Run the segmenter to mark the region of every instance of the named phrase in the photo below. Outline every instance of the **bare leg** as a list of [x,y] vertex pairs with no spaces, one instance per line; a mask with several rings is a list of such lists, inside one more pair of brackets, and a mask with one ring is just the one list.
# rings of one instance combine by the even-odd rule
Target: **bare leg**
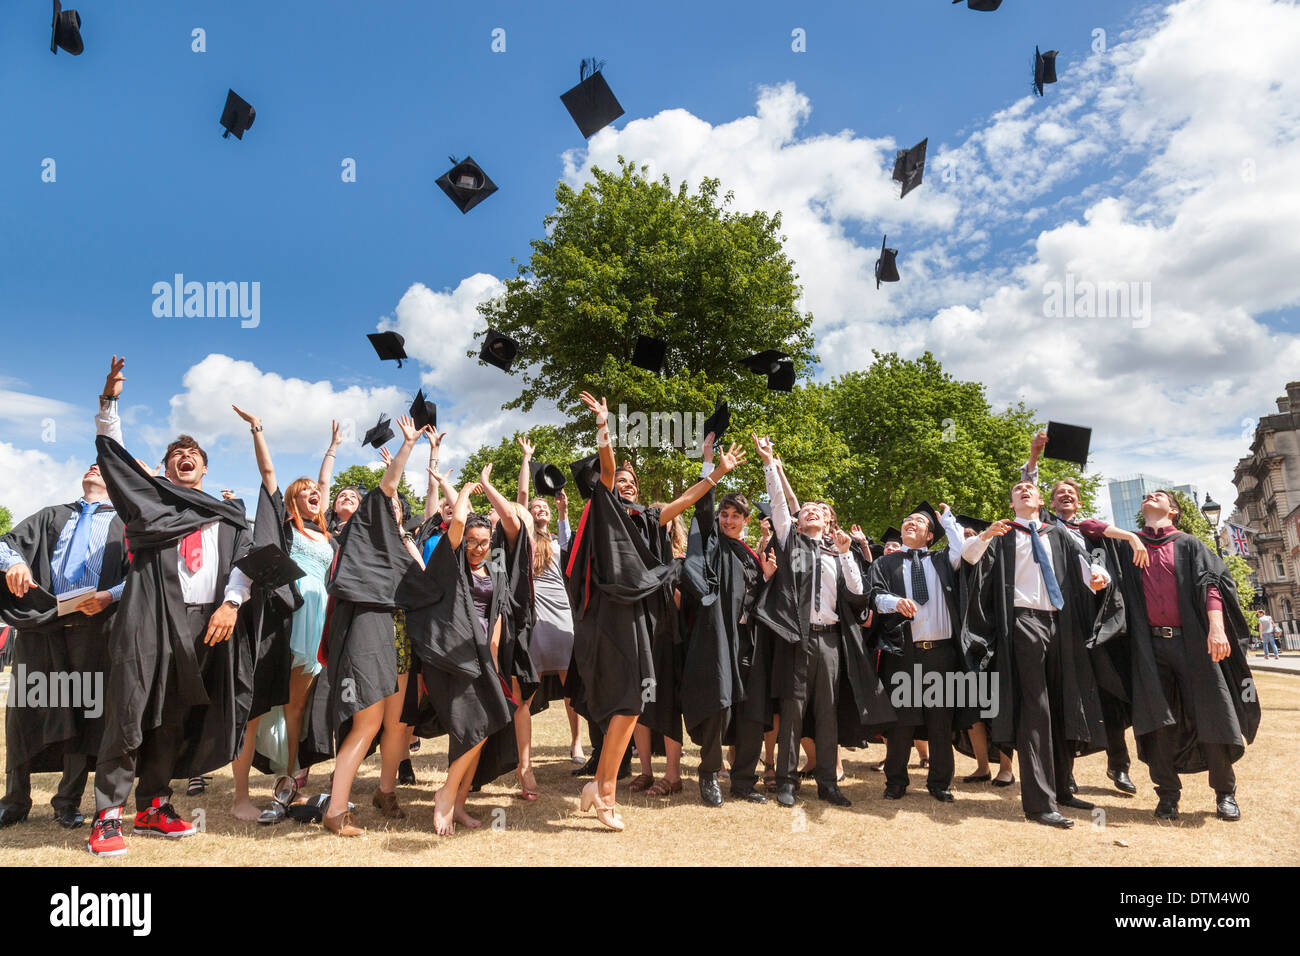
[[472,760],[465,773],[457,792],[453,815],[454,822],[462,825],[469,829],[478,829],[481,825],[481,821],[467,812],[466,802],[472,786],[474,776],[481,754],[481,745],[473,751]]
[[232,812],[236,819],[247,822],[256,821],[260,814],[260,810],[252,804],[249,795],[248,785],[251,766],[255,750],[257,728],[260,718],[248,721],[243,748],[232,763],[234,782],[234,796]]
[[981,776],[989,772],[988,743],[985,725],[981,722],[976,722],[970,728],[968,732],[974,757],[977,761],[977,767],[973,776]]
[[398,690],[383,700],[383,732],[380,740],[381,758],[380,791],[386,793],[394,792],[399,764],[409,756],[410,727],[401,722],[401,713],[409,674],[401,674],[398,678]]
[[[572,707],[570,699],[566,697],[564,700],[571,738],[571,757],[581,761],[586,760],[580,737],[580,729],[578,716]],[[562,684],[567,678],[567,670],[563,670],[558,673]]]
[[[514,726],[518,757],[518,765],[516,776],[524,793],[537,793],[537,787],[531,764],[531,717],[530,706],[532,697],[522,702],[514,711]],[[514,695],[522,700],[522,691],[517,679],[512,679]]]
[[453,833],[457,805],[461,800],[462,783],[466,794],[473,779],[473,771],[484,742],[480,743],[451,763],[448,769],[448,775],[443,787],[436,791],[434,805],[435,832],[441,835],[449,835]]
[[309,674],[299,668],[294,668],[290,674],[289,689],[290,697],[284,708],[288,753],[288,773],[293,774],[298,770],[297,761],[304,718],[308,699],[315,680],[315,675]]
[[328,816],[335,817],[347,811],[350,794],[356,773],[375,735],[382,727],[384,701],[379,701],[354,714],[351,729],[337,752]]
[[642,773],[653,776],[652,765],[652,755],[651,730],[647,726],[637,723],[634,730],[633,738],[636,745]]
[[665,746],[667,761],[667,767],[665,775],[665,779],[672,783],[679,782],[681,776],[680,765],[683,747],[681,742],[675,741],[670,738],[665,737]]
[[[637,716],[616,715],[610,718],[602,746],[600,758],[596,773],[597,788],[601,803],[613,807],[615,800],[618,770],[637,725]],[[647,739],[647,753],[649,748]]]

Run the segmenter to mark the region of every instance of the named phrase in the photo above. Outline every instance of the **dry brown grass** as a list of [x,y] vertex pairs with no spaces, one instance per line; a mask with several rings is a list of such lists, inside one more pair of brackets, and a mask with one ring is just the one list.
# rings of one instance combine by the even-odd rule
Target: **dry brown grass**
[[[1079,760],[1076,775],[1082,796],[1106,810],[1105,828],[1094,828],[1088,814],[1070,810],[1077,826],[1067,833],[1029,824],[1023,819],[1017,786],[1005,790],[955,783],[956,803],[942,806],[925,794],[922,775],[913,766],[911,791],[901,803],[883,800],[883,775],[868,771],[867,764],[883,757],[883,746],[845,754],[847,777],[842,788],[855,805],[844,811],[819,802],[806,786],[795,810],[730,802],[716,810],[700,805],[694,773],[699,755],[689,746],[684,761],[684,792],[662,800],[630,794],[622,784],[617,798],[628,829],[621,834],[603,830],[591,814],[578,813],[579,780],[570,777],[564,711],[554,706],[534,721],[536,774],[542,794],[534,804],[518,799],[510,776],[471,799],[470,808],[489,825],[496,810],[503,827],[439,838],[432,833],[432,793],[445,774],[445,750],[429,741],[414,760],[419,785],[398,790],[409,819],[387,826],[369,801],[377,784],[378,757],[364,764],[353,793],[364,838],[343,841],[319,827],[287,822],[273,828],[241,823],[229,814],[232,779],[228,769],[216,774],[208,794],[194,799],[179,792],[173,802],[188,819],[196,808],[205,809],[207,832],[180,842],[128,837],[129,855],[95,864],[108,866],[273,865],[710,865],[1053,865],[1274,866],[1300,863],[1300,812],[1291,790],[1300,743],[1300,680],[1289,675],[1259,674],[1264,713],[1261,735],[1237,767],[1243,821],[1233,825],[1217,821],[1204,775],[1187,779],[1180,822],[1161,826],[1152,817],[1155,800],[1144,765],[1134,762],[1139,795],[1125,798],[1106,781],[1104,754]],[[29,822],[0,831],[0,866],[93,864],[83,848],[87,830],[65,831],[51,820],[48,805],[56,777],[38,776]],[[254,780],[258,801],[266,803],[269,777]],[[324,785],[328,767],[312,775],[309,793]],[[972,761],[958,757],[958,776],[972,772]],[[94,797],[88,791],[82,811],[90,813]]]

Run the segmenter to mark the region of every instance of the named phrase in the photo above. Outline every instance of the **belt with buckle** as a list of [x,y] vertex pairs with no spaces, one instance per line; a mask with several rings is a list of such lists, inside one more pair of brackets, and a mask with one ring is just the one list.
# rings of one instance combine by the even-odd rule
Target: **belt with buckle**
[[1159,626],[1152,626],[1151,631],[1153,636],[1169,639],[1181,636],[1182,631],[1181,627]]
[[817,633],[838,632],[839,628],[838,624],[829,625],[815,624],[810,624],[810,631]]
[[923,651],[927,651],[936,648],[946,642],[940,641],[925,641],[921,642],[914,642],[914,647]]

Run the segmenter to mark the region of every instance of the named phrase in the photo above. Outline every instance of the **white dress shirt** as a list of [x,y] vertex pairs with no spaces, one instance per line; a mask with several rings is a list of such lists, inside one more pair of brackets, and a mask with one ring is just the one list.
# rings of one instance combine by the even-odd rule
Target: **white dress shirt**
[[[931,642],[949,639],[951,635],[951,622],[943,589],[933,562],[942,558],[938,553],[931,552],[921,560],[927,593],[927,604],[917,606],[915,615],[911,620],[911,634],[914,643]],[[963,533],[953,514],[949,511],[940,516],[949,541],[945,555],[952,569],[956,570],[962,558]],[[881,594],[876,597],[876,609],[882,613],[893,613],[904,596],[913,601],[911,558],[905,557],[902,570],[905,595]]]
[[[1029,533],[1008,531],[1015,536],[1014,604],[1017,607],[1047,611],[1054,611],[1046,586],[1044,576],[1035,562],[1030,534],[1037,534],[1043,523],[1033,519],[1016,518],[1013,523],[1029,530]],[[987,549],[989,542],[978,535],[967,540],[962,552],[963,559],[972,564],[977,563]],[[1084,556],[1078,555],[1085,582],[1089,582],[1093,573],[1102,576],[1106,584],[1110,577],[1100,564],[1090,564]],[[1043,548],[1059,584],[1062,576],[1056,571],[1051,547],[1047,541],[1043,541]]]

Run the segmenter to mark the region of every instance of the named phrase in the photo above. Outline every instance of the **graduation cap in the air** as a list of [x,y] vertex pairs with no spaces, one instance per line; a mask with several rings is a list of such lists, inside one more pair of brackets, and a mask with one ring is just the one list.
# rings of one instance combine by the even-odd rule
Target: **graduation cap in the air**
[[1047,431],[1048,439],[1042,453],[1044,457],[1076,463],[1082,468],[1086,467],[1091,435],[1091,428],[1049,421]]
[[266,589],[273,590],[287,585],[305,576],[306,572],[302,569],[276,544],[269,543],[250,550],[246,555],[235,562],[235,566],[256,583]]
[[379,448],[395,436],[390,426],[390,419],[381,413],[376,425],[367,431],[363,438],[362,443]]
[[1044,85],[1057,82],[1055,61],[1059,51],[1053,50],[1042,53],[1036,45],[1033,72],[1033,85],[1038,95],[1042,97]]
[[935,509],[927,501],[923,501],[910,510],[907,515],[919,513],[925,515],[929,521],[934,535],[931,545],[937,544],[947,535]]
[[409,413],[417,430],[429,425],[436,429],[437,425],[437,405],[431,401],[427,400],[421,388],[410,406]]
[[769,349],[743,359],[741,364],[754,373],[767,375],[769,391],[792,391],[795,379],[793,362],[787,354],[779,350]]
[[758,501],[753,505],[760,518],[771,519],[772,509],[771,503],[766,501]]
[[703,423],[703,435],[706,436],[711,433],[715,436],[715,448],[721,447],[722,438],[730,423],[730,414],[728,404],[725,400],[720,400],[716,405],[714,411]]
[[902,184],[900,198],[905,197],[908,193],[922,184],[928,138],[910,149],[897,151],[893,177],[894,181]]
[[897,282],[900,278],[896,264],[896,257],[899,250],[886,247],[887,235],[882,239],[881,257],[875,261],[875,276],[877,283],[878,290],[882,282]]
[[435,181],[463,214],[467,212],[498,189],[494,183],[471,157],[459,162],[453,157],[448,157],[454,166]]
[[367,337],[381,360],[396,360],[400,369],[402,366],[402,361],[408,357],[404,349],[404,336],[391,330],[377,333],[368,333]]
[[80,55],[85,47],[80,33],[81,19],[78,10],[63,10],[60,0],[54,0],[50,51],[56,54],[58,47],[73,55]]
[[[967,0],[968,9],[985,12],[989,12],[997,10],[1003,0]],[[952,4],[959,4],[963,0],[952,0]]]
[[534,461],[530,461],[529,465],[532,481],[537,495],[547,497],[555,497],[565,486],[567,481],[563,473],[557,466]]
[[583,458],[577,461],[570,463],[569,467],[577,487],[582,497],[586,499],[590,497],[600,479],[601,470],[598,453]]
[[253,125],[256,114],[255,108],[236,93],[230,88],[221,118],[221,125],[227,130],[223,135],[223,139],[233,134],[241,140],[244,133]]
[[958,522],[962,527],[971,529],[980,535],[991,526],[992,522],[976,518],[968,515],[958,514],[956,517]]
[[635,366],[657,374],[661,372],[666,354],[667,344],[664,340],[644,335],[638,335],[631,362]]
[[496,330],[489,328],[479,355],[480,360],[500,369],[508,372],[518,351],[518,344],[516,340]]
[[601,71],[604,64],[593,59],[583,59],[580,69],[580,82],[560,96],[569,113],[585,138],[590,137],[622,115],[624,111],[609,87]]

